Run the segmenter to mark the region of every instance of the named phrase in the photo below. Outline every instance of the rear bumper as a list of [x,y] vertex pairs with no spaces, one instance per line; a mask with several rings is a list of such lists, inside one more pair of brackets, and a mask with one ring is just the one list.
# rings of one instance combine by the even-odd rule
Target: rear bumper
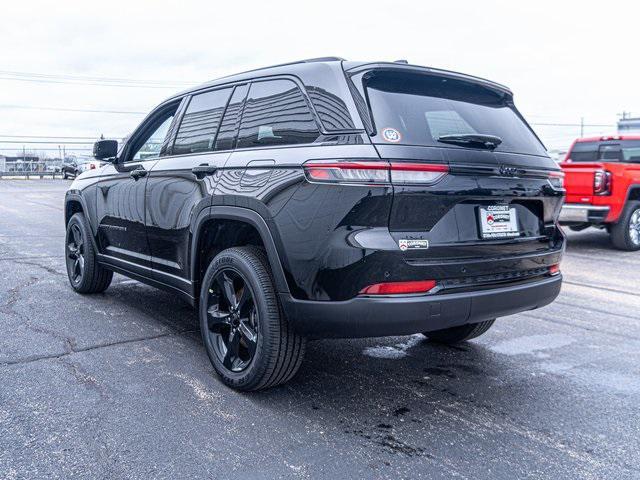
[[597,206],[586,204],[564,204],[559,217],[560,224],[566,225],[587,223],[594,224],[604,223],[609,213],[611,207],[605,206]]
[[483,321],[541,307],[551,303],[559,294],[562,281],[561,274],[525,284],[477,291],[436,295],[370,297],[359,296],[347,301],[332,302],[297,300],[286,294],[281,294],[281,302],[290,323],[301,333],[312,337],[355,338],[414,334]]

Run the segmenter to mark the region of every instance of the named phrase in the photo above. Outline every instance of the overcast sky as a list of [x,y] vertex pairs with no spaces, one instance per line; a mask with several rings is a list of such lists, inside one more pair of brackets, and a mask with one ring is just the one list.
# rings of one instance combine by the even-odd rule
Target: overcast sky
[[[230,73],[305,58],[334,55],[354,60],[385,60],[408,59],[410,63],[449,69],[483,77],[505,84],[514,91],[516,103],[549,148],[565,148],[580,131],[579,127],[557,127],[537,125],[544,123],[584,123],[603,125],[584,129],[586,134],[614,133],[617,114],[627,110],[640,117],[639,6],[638,0],[597,2],[543,1],[528,2],[488,0],[462,1],[335,1],[307,2],[247,1],[120,1],[38,2],[27,0],[3,4],[0,38],[0,141],[24,141],[19,135],[67,137],[122,137],[136,127],[143,113],[103,113],[51,110],[55,109],[147,112],[164,98],[189,86]],[[104,78],[154,82],[104,86]],[[58,148],[56,144],[25,144],[30,149]],[[0,152],[10,154],[6,147],[22,148],[22,144],[0,143]],[[73,77],[91,77],[99,80],[78,80]]]

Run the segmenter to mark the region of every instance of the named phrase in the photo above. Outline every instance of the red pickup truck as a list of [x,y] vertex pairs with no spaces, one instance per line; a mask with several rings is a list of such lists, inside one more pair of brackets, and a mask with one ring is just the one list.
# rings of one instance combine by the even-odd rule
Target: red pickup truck
[[560,224],[569,226],[573,230],[581,230],[590,226],[607,229],[615,247],[625,250],[640,250],[640,135],[627,135],[584,138],[576,139],[561,165],[565,174],[566,202],[561,211]]

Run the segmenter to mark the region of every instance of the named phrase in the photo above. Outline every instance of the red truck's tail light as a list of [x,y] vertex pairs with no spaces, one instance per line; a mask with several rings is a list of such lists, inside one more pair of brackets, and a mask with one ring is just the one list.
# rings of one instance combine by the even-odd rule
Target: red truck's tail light
[[397,184],[401,185],[412,184],[434,184],[450,171],[447,165],[441,164],[375,161],[354,161],[350,160],[340,161],[333,160],[329,161],[319,160],[305,162],[304,167],[305,174],[308,180],[313,182],[359,184]]
[[611,192],[611,172],[602,170],[597,170],[594,174],[594,194],[600,196],[609,195]]
[[558,172],[554,171],[549,173],[549,181],[553,187],[559,189],[563,189],[564,187],[564,180],[565,176],[563,172]]
[[554,264],[549,267],[549,274],[553,276],[559,274],[560,272],[560,265],[558,264]]
[[364,288],[358,293],[368,295],[380,295],[403,294],[427,293],[436,286],[436,280],[423,280],[421,281],[390,282],[374,284]]

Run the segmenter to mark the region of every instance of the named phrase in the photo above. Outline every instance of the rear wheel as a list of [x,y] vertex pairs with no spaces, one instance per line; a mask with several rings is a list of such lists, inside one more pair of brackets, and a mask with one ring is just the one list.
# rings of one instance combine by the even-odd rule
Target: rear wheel
[[447,344],[454,344],[475,338],[486,332],[493,324],[495,320],[489,320],[483,322],[465,325],[423,333],[429,340]]
[[272,281],[269,265],[264,251],[256,247],[248,246],[227,249],[216,256],[209,265],[202,283],[199,310],[201,332],[207,353],[214,368],[224,383],[235,389],[245,391],[269,388],[286,382],[295,375],[303,359],[305,348],[305,339],[293,331],[282,314]]
[[612,243],[616,248],[629,251],[633,251],[640,250],[640,202],[636,201],[628,201],[619,220],[616,224],[611,225],[610,231]]
[[578,225],[573,225],[569,226],[569,229],[572,231],[579,232],[583,230],[584,230],[590,226],[589,224],[582,224]]
[[72,216],[67,226],[65,251],[66,265],[69,280],[73,289],[79,293],[100,293],[107,289],[112,280],[113,272],[98,264],[95,251],[91,239],[91,232],[83,213],[78,212]]

